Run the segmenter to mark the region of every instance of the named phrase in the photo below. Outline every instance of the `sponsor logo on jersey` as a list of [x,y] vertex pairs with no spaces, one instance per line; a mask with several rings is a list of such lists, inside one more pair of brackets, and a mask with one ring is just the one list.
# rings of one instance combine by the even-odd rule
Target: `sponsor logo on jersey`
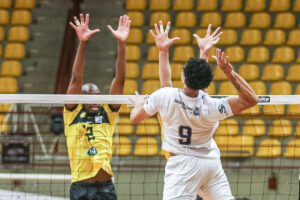
[[226,113],[226,110],[224,104],[220,104],[218,107],[218,109],[221,114]]
[[102,123],[103,119],[103,116],[95,116],[95,123]]
[[94,156],[98,154],[96,153],[98,153],[96,148],[94,146],[92,147],[87,151],[87,155],[90,156]]

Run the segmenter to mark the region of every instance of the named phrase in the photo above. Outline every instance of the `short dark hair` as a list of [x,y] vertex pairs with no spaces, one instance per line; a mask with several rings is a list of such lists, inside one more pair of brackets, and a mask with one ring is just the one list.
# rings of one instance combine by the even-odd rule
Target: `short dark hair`
[[203,89],[208,87],[212,80],[213,79],[213,75],[212,70],[210,66],[204,59],[196,58],[190,58],[186,64],[184,68],[184,73],[186,86],[191,89],[198,90]]

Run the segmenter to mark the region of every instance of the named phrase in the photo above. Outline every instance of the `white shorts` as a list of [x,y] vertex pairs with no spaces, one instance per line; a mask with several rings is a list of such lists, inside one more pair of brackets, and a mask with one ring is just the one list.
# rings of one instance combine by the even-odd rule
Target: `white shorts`
[[182,155],[177,155],[175,156],[171,156],[168,161],[165,168],[163,200],[196,200],[197,193],[205,200],[233,200],[234,198],[232,195],[229,183],[222,167],[221,162],[219,158],[212,159],[208,159],[190,156]]

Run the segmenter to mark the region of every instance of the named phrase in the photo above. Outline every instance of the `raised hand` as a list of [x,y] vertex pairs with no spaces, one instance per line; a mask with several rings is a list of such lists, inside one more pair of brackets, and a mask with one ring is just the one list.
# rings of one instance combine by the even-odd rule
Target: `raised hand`
[[207,33],[205,37],[204,38],[200,38],[197,34],[193,34],[193,35],[197,41],[199,49],[202,50],[204,54],[207,54],[210,49],[216,44],[217,44],[220,38],[220,35],[224,33],[219,31],[222,29],[219,27],[214,31],[212,35],[210,35],[211,29],[211,24],[209,24],[207,31]]
[[213,57],[216,61],[219,66],[226,75],[230,75],[233,70],[233,68],[229,61],[229,57],[225,55],[226,54],[219,49],[217,49],[216,52],[216,56],[213,56]]
[[84,17],[83,14],[80,14],[80,21],[78,20],[76,16],[74,16],[74,21],[76,25],[75,25],[71,22],[69,23],[71,27],[75,30],[78,37],[81,42],[85,42],[88,41],[91,36],[100,31],[99,29],[91,30],[90,30],[88,26],[89,24],[89,14],[86,14],[86,18],[84,21]]
[[175,37],[170,39],[168,36],[168,33],[170,29],[171,23],[172,22],[168,22],[167,25],[165,32],[163,29],[163,24],[161,20],[159,22],[160,28],[160,32],[159,30],[156,22],[154,25],[155,29],[156,33],[156,35],[151,28],[150,32],[153,37],[154,37],[157,48],[161,51],[168,51],[170,46],[172,45],[175,40],[179,40],[180,39],[179,37]]
[[119,22],[118,28],[119,29],[115,30],[109,25],[107,25],[107,26],[114,36],[117,39],[122,42],[125,42],[128,37],[129,34],[131,21],[127,15],[125,15],[120,17]]

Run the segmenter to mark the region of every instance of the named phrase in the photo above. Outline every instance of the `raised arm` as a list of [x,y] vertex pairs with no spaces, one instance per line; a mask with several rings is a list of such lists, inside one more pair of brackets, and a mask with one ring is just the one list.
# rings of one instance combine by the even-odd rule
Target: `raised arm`
[[200,58],[202,58],[206,60],[208,63],[208,57],[210,49],[216,44],[217,44],[220,38],[220,35],[224,33],[219,31],[222,29],[219,27],[212,33],[214,34],[210,34],[211,32],[211,24],[209,24],[207,31],[207,33],[205,37],[204,38],[200,38],[197,34],[193,34],[197,42],[198,46],[200,50]]
[[226,75],[229,80],[234,86],[237,89],[238,93],[238,97],[230,97],[228,100],[234,115],[238,114],[245,110],[250,108],[258,103],[258,98],[254,91],[244,79],[234,71],[232,65],[230,64],[228,56],[226,56],[224,52],[223,52],[219,49],[217,49],[217,56],[214,56],[214,58],[217,62],[217,63]]
[[156,35],[151,28],[150,32],[153,37],[154,37],[156,45],[159,50],[159,77],[161,85],[161,87],[172,87],[171,74],[171,68],[169,62],[169,49],[171,45],[172,45],[174,41],[180,39],[179,37],[169,38],[168,35],[169,29],[170,31],[171,22],[168,22],[167,25],[166,29],[164,32],[163,24],[161,20],[159,22],[160,27],[160,31],[158,28],[157,23],[154,24]]
[[[118,41],[118,53],[116,63],[116,70],[114,79],[112,81],[110,88],[110,94],[123,94],[124,87],[126,76],[126,41],[128,37],[130,29],[130,26],[131,22],[128,16],[125,15],[120,17],[119,22],[118,28],[119,29],[115,30],[109,25],[108,26],[109,30],[111,31],[113,35]],[[119,108],[121,106],[119,105],[110,105],[115,108]]]
[[[88,26],[89,24],[89,14],[86,14],[86,18],[84,21],[84,17],[83,14],[80,14],[80,22],[75,15],[75,18],[74,16],[75,25],[71,22],[70,21],[70,25],[76,32],[77,36],[80,41],[73,66],[72,75],[71,80],[68,87],[67,94],[81,94],[81,89],[83,82],[84,61],[85,52],[86,52],[87,43],[91,36],[100,31],[99,29],[91,30],[90,30]],[[67,105],[67,107],[71,107],[74,105]]]

